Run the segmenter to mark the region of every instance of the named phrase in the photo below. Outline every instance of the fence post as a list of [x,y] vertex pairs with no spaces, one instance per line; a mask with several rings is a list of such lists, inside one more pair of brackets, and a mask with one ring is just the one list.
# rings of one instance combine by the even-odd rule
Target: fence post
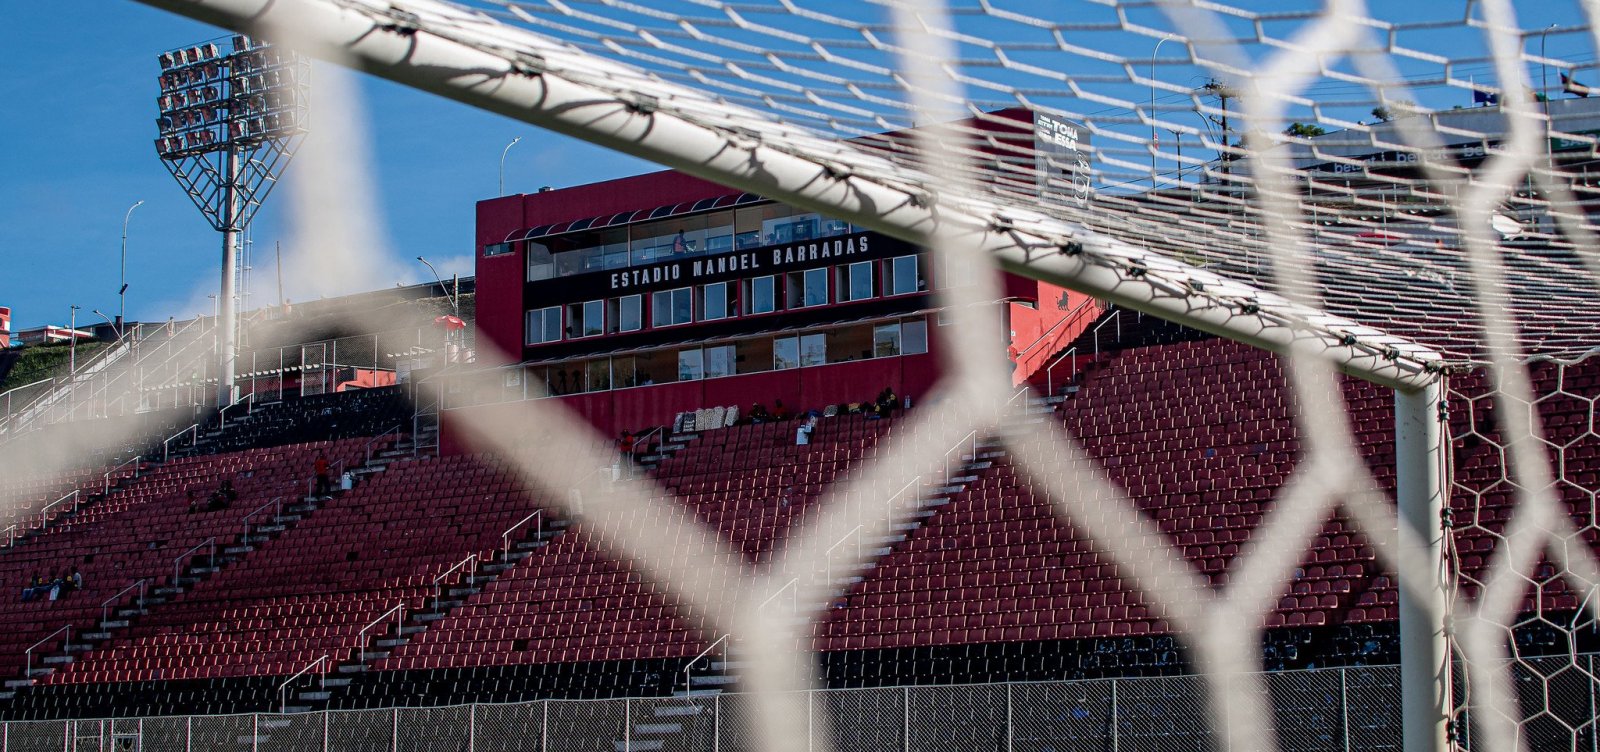
[[398,752],[398,722],[400,709],[397,707],[393,709],[392,719],[391,752]]
[[329,730],[331,718],[331,712],[327,710],[321,711],[322,723],[322,752],[326,752],[330,749],[329,744]]
[[1110,711],[1111,733],[1111,748],[1112,752],[1118,752],[1120,740],[1119,739],[1120,731],[1117,686],[1117,679],[1110,679]]
[[720,693],[713,696],[713,743],[712,748],[713,752],[719,752],[720,748]]
[[1340,700],[1341,722],[1344,752],[1350,752],[1351,747],[1349,717],[1349,699],[1347,677],[1349,668],[1339,668],[1340,682]]
[[548,699],[543,702],[543,710],[541,726],[540,745],[540,752],[544,752],[549,748],[547,747],[548,741],[548,713],[550,700]]
[[631,701],[624,697],[624,742],[623,749],[627,752],[631,752]]
[[904,752],[910,752],[911,741],[910,738],[910,725],[909,720],[911,699],[910,698],[910,687],[903,688],[903,748]]
[[1006,746],[1007,752],[1011,752],[1014,744],[1013,698],[1013,685],[1009,682],[1005,684],[1006,704]]
[[476,709],[477,705],[475,703],[468,706],[469,719],[468,720],[468,733],[467,748],[468,752],[472,752],[475,748],[475,723]]
[[185,752],[192,752],[192,722],[193,716],[185,716]]
[[259,743],[259,729],[260,713],[252,714],[252,724],[251,747],[252,752],[257,752]]

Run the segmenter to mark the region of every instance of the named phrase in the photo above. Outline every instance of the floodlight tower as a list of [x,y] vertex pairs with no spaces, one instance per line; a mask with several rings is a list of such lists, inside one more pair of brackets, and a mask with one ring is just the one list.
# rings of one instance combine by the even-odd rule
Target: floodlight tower
[[237,346],[235,303],[239,237],[287,165],[307,130],[308,120],[310,61],[291,52],[242,35],[225,40],[231,49],[223,51],[215,41],[163,53],[158,57],[161,66],[157,148],[159,157],[214,229],[222,233],[222,264],[218,306],[218,407],[233,402]]

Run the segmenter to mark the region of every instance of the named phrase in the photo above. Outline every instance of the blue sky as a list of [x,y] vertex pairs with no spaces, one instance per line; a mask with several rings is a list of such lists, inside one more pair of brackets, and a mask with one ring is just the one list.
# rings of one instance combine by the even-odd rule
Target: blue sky
[[[220,35],[222,31],[129,1],[94,2],[8,3],[0,34],[0,137],[0,305],[13,308],[13,329],[67,321],[68,305],[80,304],[79,321],[99,321],[88,312],[95,307],[115,316],[121,227],[127,207],[142,199],[129,224],[128,319],[158,320],[209,311],[219,275],[220,242],[154,153],[158,52]],[[445,272],[470,270],[474,202],[495,195],[500,152],[513,137],[523,137],[506,159],[506,190],[531,192],[541,185],[571,185],[652,170],[650,164],[368,77],[360,77],[372,142],[372,155],[391,255],[413,274],[406,282],[422,281],[429,272],[411,258],[424,254]],[[255,255],[252,305],[276,300],[272,246],[281,237],[280,214],[288,205],[287,194],[273,194],[258,216],[253,231]]]
[[[120,225],[127,207],[142,199],[129,228],[128,316],[135,321],[208,313],[217,283],[219,241],[153,153],[157,52],[222,35],[221,31],[129,1],[112,1],[9,4],[0,33],[0,138],[0,305],[13,307],[15,328],[66,322],[68,305],[82,305],[80,320],[95,321],[89,310],[116,311]],[[586,183],[656,169],[641,161],[374,79],[360,77],[387,252],[400,282],[421,281],[428,272],[412,258],[424,254],[449,272],[469,272],[474,202],[495,194],[500,150],[515,136],[523,137],[506,161],[506,188],[513,192]],[[276,193],[254,223],[252,306],[276,300],[272,243],[286,239],[280,221],[289,197]],[[1474,54],[1475,33],[1460,29],[1415,33],[1407,42],[1457,58]],[[1531,29],[1579,20],[1571,0],[1520,3],[1521,26]],[[1460,18],[1462,5],[1454,0],[1401,5],[1373,1],[1376,13],[1441,19]],[[1584,34],[1552,34],[1549,54],[1592,65],[1595,57]],[[1471,101],[1465,90],[1440,87],[1418,93],[1423,105],[1442,108]],[[1312,92],[1326,101],[1363,96],[1358,87],[1328,81]],[[1149,55],[1150,38],[1130,36],[1125,43],[1130,57]],[[1204,71],[1172,69],[1162,79],[1204,81]],[[1143,88],[1109,91],[1134,103],[1145,100]],[[1405,65],[1406,75],[1427,75],[1427,65]],[[1242,5],[1278,9],[1284,4],[1243,0]],[[1600,72],[1580,73],[1585,83],[1600,84]],[[1361,116],[1370,104],[1353,107],[1351,117]],[[1456,70],[1459,77],[1488,65]]]

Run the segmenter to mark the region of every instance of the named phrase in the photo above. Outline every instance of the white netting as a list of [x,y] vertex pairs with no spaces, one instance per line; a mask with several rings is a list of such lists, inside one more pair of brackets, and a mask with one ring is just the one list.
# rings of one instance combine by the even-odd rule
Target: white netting
[[[1467,16],[1386,24],[1361,2],[1261,13],[1215,5],[1115,3],[1071,8],[1071,20],[1001,6],[728,4],[473,4],[352,0],[151,0],[156,4],[275,37],[292,46],[453,96],[816,208],[832,206],[870,228],[920,240],[960,284],[938,291],[950,323],[933,333],[947,358],[945,382],[875,455],[840,482],[762,567],[754,568],[652,482],[598,475],[611,461],[584,422],[547,400],[444,414],[469,447],[505,456],[527,488],[572,491],[553,502],[701,618],[711,636],[734,635],[744,657],[751,748],[822,749],[863,729],[828,730],[830,716],[800,706],[811,668],[787,630],[796,616],[760,608],[788,588],[804,619],[820,619],[836,588],[835,571],[879,555],[839,541],[882,538],[914,512],[897,489],[936,483],[988,434],[1003,443],[1018,474],[1101,555],[1155,617],[1184,641],[1195,678],[1133,686],[1147,707],[1181,707],[1238,749],[1269,749],[1299,741],[1273,713],[1302,704],[1260,673],[1262,632],[1330,515],[1370,542],[1372,561],[1400,573],[1401,611],[1412,598],[1426,638],[1443,637],[1431,600],[1443,562],[1424,541],[1439,536],[1433,471],[1443,466],[1433,379],[1419,366],[1404,377],[1396,481],[1362,461],[1374,428],[1334,377],[1335,348],[1366,349],[1374,359],[1434,362],[1407,337],[1459,359],[1493,359],[1484,399],[1497,404],[1490,486],[1514,499],[1515,513],[1487,528],[1494,539],[1455,610],[1474,726],[1493,750],[1544,737],[1548,716],[1581,735],[1584,725],[1546,700],[1522,667],[1507,671],[1528,583],[1563,578],[1583,590],[1600,579],[1591,547],[1570,544],[1587,525],[1562,509],[1556,477],[1591,494],[1596,480],[1551,464],[1521,354],[1575,354],[1594,343],[1596,313],[1581,157],[1592,151],[1579,100],[1544,111],[1528,102],[1529,42],[1505,1],[1475,4]],[[1056,277],[1108,295],[1143,285],[1151,307],[1188,324],[1217,302],[1237,316],[1212,326],[1249,341],[1269,321],[1313,334],[1276,341],[1290,357],[1273,403],[1294,411],[1294,453],[1224,579],[1194,563],[1151,507],[1103,473],[1110,461],[1011,403],[1000,358],[973,354],[1000,325],[991,247],[1007,238],[1005,265],[1028,272],[1061,256],[1087,259]],[[361,208],[309,200],[295,214],[317,260],[342,274],[361,267]],[[1077,162],[1041,170],[1034,158],[1033,112],[1083,122],[1094,194],[1079,202]],[[1496,112],[1406,116],[1374,129],[1352,123],[1374,105],[1398,111],[1436,82],[1444,91],[1498,91],[1505,104]],[[582,742],[612,743],[618,720],[601,707],[551,706],[549,724],[566,724]],[[203,719],[191,737],[222,744],[252,734],[238,719]],[[1423,666],[1401,693],[1406,715],[1437,696]],[[1292,120],[1346,130],[1306,145],[1279,136]],[[1228,361],[1228,377],[1278,385],[1279,370]],[[350,155],[335,148],[309,168],[347,178]],[[1489,158],[1437,159],[1439,146],[1479,144]],[[1398,529],[1383,490],[1394,486],[1413,517]],[[1222,118],[1225,93],[1229,126],[1212,134],[1184,111]],[[1150,79],[1143,46],[1170,37]],[[994,690],[984,688],[973,717],[998,713]],[[1027,108],[1022,129],[987,110]],[[485,344],[479,366],[512,365]],[[1170,432],[1211,431],[1207,414]],[[1143,444],[1113,456],[1116,465],[1137,463]],[[873,135],[910,124],[923,125],[902,139]],[[1553,36],[1587,46],[1587,27]],[[1492,86],[1459,77],[1479,65]],[[1218,286],[1201,268],[1249,285]],[[1583,147],[1544,149],[1551,134]],[[810,191],[794,166],[816,167]],[[565,452],[549,453],[545,436],[562,437]],[[1433,748],[1428,722],[1413,746]],[[943,128],[953,110],[973,120]],[[1523,689],[1526,713],[1508,712]]]

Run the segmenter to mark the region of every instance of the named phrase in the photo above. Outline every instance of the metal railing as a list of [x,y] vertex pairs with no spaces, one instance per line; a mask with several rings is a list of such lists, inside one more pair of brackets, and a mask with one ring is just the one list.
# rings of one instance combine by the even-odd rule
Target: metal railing
[[[289,686],[319,665],[325,663],[331,663],[330,655],[323,655],[304,667],[288,678],[279,686],[280,704],[280,712],[287,713],[287,701],[286,692]],[[319,688],[325,689],[326,670],[319,675]]]
[[33,661],[34,652],[40,647],[50,642],[55,636],[65,633],[66,637],[62,644],[71,644],[72,625],[68,624],[57,629],[29,647],[25,650],[26,662],[25,678],[32,679],[34,670]]
[[786,591],[789,591],[791,595],[791,612],[798,612],[798,590],[797,586],[799,581],[798,577],[791,579],[771,594],[760,604],[756,607],[758,612],[763,611],[775,600]]
[[537,519],[535,538],[543,538],[543,522],[542,518],[543,510],[540,509],[526,516],[509,527],[502,533],[502,561],[508,558],[511,546],[510,537],[515,531],[530,521]]
[[208,566],[216,566],[216,538],[213,536],[192,547],[175,557],[173,575],[171,582],[172,587],[181,587],[180,580],[183,560],[199,550],[209,548],[209,557]]
[[199,423],[195,423],[177,432],[163,441],[163,462],[170,460],[171,453],[172,449],[171,445],[173,441],[178,439],[187,434],[192,436],[190,446],[193,446],[198,440],[198,435]]
[[693,695],[692,678],[692,672],[699,661],[705,658],[720,646],[727,644],[730,638],[730,634],[723,634],[691,660],[684,669],[685,681],[684,687],[686,697]]
[[[963,463],[959,462],[952,466],[951,461],[951,455],[962,449],[965,445],[968,449],[973,462],[977,460],[977,452],[976,445],[977,429],[972,429],[944,453],[943,460],[944,469],[947,473],[952,467],[959,467]],[[958,454],[957,459],[961,459]]]
[[119,464],[104,474],[104,478],[103,493],[108,495],[111,487],[111,477],[117,474],[125,467],[130,464],[134,465],[132,477],[137,479],[141,468],[142,456],[136,456]]
[[372,629],[387,620],[392,614],[396,619],[396,637],[401,637],[399,630],[404,627],[405,617],[405,603],[401,602],[395,605],[358,631],[358,646],[357,650],[359,661],[364,665],[367,660],[367,646],[368,642],[367,633]]
[[823,559],[827,562],[826,572],[830,594],[838,589],[838,583],[835,577],[834,562],[834,552],[842,545],[854,537],[857,545],[857,564],[863,559],[862,533],[865,525],[858,525],[828,548]]
[[101,629],[105,629],[107,624],[110,620],[110,608],[125,595],[136,588],[140,594],[136,602],[141,611],[145,605],[147,580],[141,578],[109,598],[101,604],[102,610]]
[[1077,347],[1075,346],[1066,350],[1058,357],[1045,366],[1044,370],[1046,374],[1047,386],[1046,394],[1050,396],[1056,396],[1053,386],[1053,369],[1063,360],[1070,358],[1075,358],[1077,354]]
[[283,496],[278,496],[256,508],[242,517],[241,521],[244,531],[240,540],[240,545],[248,545],[252,527],[251,519],[270,507],[274,510],[274,517],[281,516]]
[[51,519],[51,511],[60,505],[70,500],[75,503],[81,495],[81,490],[75,489],[62,497],[42,507],[38,513],[38,525],[30,529],[36,530],[44,528]]
[[[439,610],[444,592],[444,586],[442,582],[456,572],[466,570],[463,579],[475,581],[477,564],[479,559],[478,554],[470,554],[462,560],[440,574],[433,579],[434,593],[434,610]],[[459,584],[462,580],[458,579],[455,584]]]
[[1025,347],[1017,351],[1017,359],[1032,350],[1044,341],[1055,331],[1070,322],[1074,322],[1083,315],[1084,309],[1091,307],[1099,307],[1100,301],[1094,298],[1089,298],[1081,302],[1070,311],[1066,313],[1031,343]]
[[244,412],[246,416],[253,410],[254,392],[250,392],[241,397],[218,411],[218,429],[226,428],[227,415],[229,411],[242,404],[245,405]]
[[405,424],[403,423],[398,423],[369,440],[363,447],[363,454],[365,458],[365,462],[371,462],[375,454],[374,448],[376,444],[386,437],[392,434],[398,436],[401,429]]

